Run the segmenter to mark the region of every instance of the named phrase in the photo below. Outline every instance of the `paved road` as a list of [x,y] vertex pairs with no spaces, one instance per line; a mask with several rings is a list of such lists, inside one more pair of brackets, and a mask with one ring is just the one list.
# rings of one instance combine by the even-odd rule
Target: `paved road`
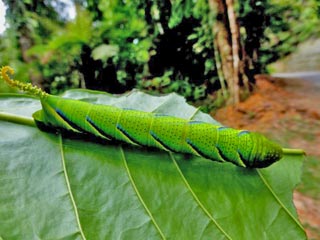
[[295,92],[297,95],[302,106],[307,106],[315,109],[320,115],[320,71],[316,71],[310,72],[299,72],[285,73],[281,73],[273,74],[272,76],[280,78],[284,80],[286,84],[284,88],[291,92]]
[[[320,89],[320,71],[308,71],[304,72],[300,72],[284,73],[280,73],[272,74],[272,76],[282,78],[293,79],[300,80],[304,80],[309,81],[309,84],[313,84],[315,87]],[[320,92],[319,93],[320,95]]]

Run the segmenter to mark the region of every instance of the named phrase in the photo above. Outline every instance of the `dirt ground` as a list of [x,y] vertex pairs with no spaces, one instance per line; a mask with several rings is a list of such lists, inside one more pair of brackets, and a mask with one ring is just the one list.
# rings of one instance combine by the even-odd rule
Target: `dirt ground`
[[[254,94],[247,99],[236,106],[229,106],[218,110],[213,117],[224,125],[240,129],[244,129],[261,132],[285,146],[293,148],[301,148],[305,150],[308,156],[306,162],[311,155],[319,168],[320,163],[320,88],[317,89],[312,81],[304,81],[300,79],[285,79],[275,78],[265,75],[256,75],[257,85]],[[313,189],[316,194],[312,194],[303,193],[299,190],[294,192],[294,201],[299,217],[305,228],[309,239],[320,239],[320,184],[315,181]],[[316,171],[316,176],[320,176],[320,172]],[[314,170],[309,166],[309,171]]]

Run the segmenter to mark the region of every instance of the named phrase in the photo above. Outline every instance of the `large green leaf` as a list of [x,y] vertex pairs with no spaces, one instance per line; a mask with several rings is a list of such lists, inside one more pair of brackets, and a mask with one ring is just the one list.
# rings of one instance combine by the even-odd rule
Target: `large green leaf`
[[[24,118],[30,118],[32,113],[40,108],[39,100],[21,95],[1,95],[0,100],[0,166],[0,238],[9,239],[168,239],[306,239],[305,233],[298,219],[292,200],[292,191],[300,180],[302,156],[288,156],[268,168],[261,170],[240,168],[227,163],[223,164],[195,157],[113,143],[97,143],[85,140],[65,138],[59,134],[42,132],[35,127],[19,123],[19,118],[11,118],[11,114],[19,115]],[[78,90],[66,92],[64,96],[87,101],[162,113],[210,122],[215,122],[210,116],[202,113],[185,103],[184,99],[174,94],[161,97],[155,97],[135,91],[128,95],[114,96],[95,92]]]

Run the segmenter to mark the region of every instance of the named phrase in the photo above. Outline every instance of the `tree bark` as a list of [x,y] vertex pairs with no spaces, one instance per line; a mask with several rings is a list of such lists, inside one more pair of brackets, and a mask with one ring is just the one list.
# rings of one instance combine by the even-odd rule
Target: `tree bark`
[[229,94],[229,104],[235,104],[239,103],[240,99],[240,86],[243,85],[245,86],[245,90],[249,90],[249,85],[248,80],[249,76],[246,76],[246,67],[245,63],[242,58],[246,54],[241,54],[244,50],[241,45],[240,37],[240,33],[239,26],[236,14],[234,8],[234,0],[209,0],[209,4],[213,12],[216,13],[216,20],[212,28],[213,34],[215,39],[214,42],[214,48],[218,51],[221,61],[221,71],[225,80],[227,83]]
[[237,23],[234,9],[234,5],[233,0],[226,0],[227,12],[227,13],[231,35],[232,54],[233,62],[233,79],[231,88],[233,88],[232,92],[233,92],[234,96],[233,97],[234,104],[239,103],[240,99],[239,84],[239,78],[240,70],[239,65],[240,61],[239,52],[240,36],[239,31],[239,27]]
[[216,22],[212,27],[212,31],[214,35],[214,47],[219,54],[221,61],[221,71],[226,82],[228,87],[229,93],[229,98],[233,103],[233,98],[234,94],[233,92],[233,88],[231,88],[233,80],[233,71],[232,54],[232,50],[228,31],[226,27],[228,20],[226,19],[225,8],[223,1],[219,0],[208,0],[212,11],[216,13]]

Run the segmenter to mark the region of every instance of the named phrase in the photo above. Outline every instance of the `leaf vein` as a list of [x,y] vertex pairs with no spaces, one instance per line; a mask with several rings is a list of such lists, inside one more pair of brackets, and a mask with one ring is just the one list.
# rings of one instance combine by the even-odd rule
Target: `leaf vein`
[[[174,154],[170,152],[170,156],[181,177],[183,181],[192,195],[195,200],[200,207],[209,218],[217,227],[226,237],[227,239],[232,240],[232,239],[224,230],[220,225],[209,212],[206,208],[202,203],[193,190],[188,182],[179,166],[176,161],[173,155]],[[200,110],[199,106],[198,108],[196,108],[193,114],[189,117],[189,121],[191,121],[196,115]]]
[[132,176],[128,165],[126,159],[124,152],[122,147],[120,147],[120,150],[124,164],[126,170],[130,181],[139,200],[143,206],[149,216],[155,227],[158,231],[161,236],[162,239],[166,239],[166,238],[160,228],[153,216],[151,212],[146,204],[143,199],[134,181]]
[[277,195],[273,190],[269,183],[267,181],[264,177],[262,173],[257,168],[256,170],[259,176],[264,184],[268,189],[271,193],[275,199],[279,204],[292,219],[304,232],[304,229],[302,225],[300,223],[293,215],[289,210],[283,203]]
[[71,202],[74,210],[77,223],[81,237],[85,240],[86,240],[86,238],[82,229],[79,216],[78,211],[73,195],[70,184],[68,174],[66,168],[65,159],[63,149],[63,143],[61,133],[59,136],[59,141],[61,157],[61,160],[63,168],[63,172],[64,174],[67,187]]
[[175,166],[181,177],[187,188],[190,192],[197,203],[204,212],[209,218],[217,227],[226,237],[226,238],[230,240],[232,239],[224,230],[220,225],[213,217],[202,203],[193,190],[182,172],[174,157],[172,152],[169,152],[171,158]]

